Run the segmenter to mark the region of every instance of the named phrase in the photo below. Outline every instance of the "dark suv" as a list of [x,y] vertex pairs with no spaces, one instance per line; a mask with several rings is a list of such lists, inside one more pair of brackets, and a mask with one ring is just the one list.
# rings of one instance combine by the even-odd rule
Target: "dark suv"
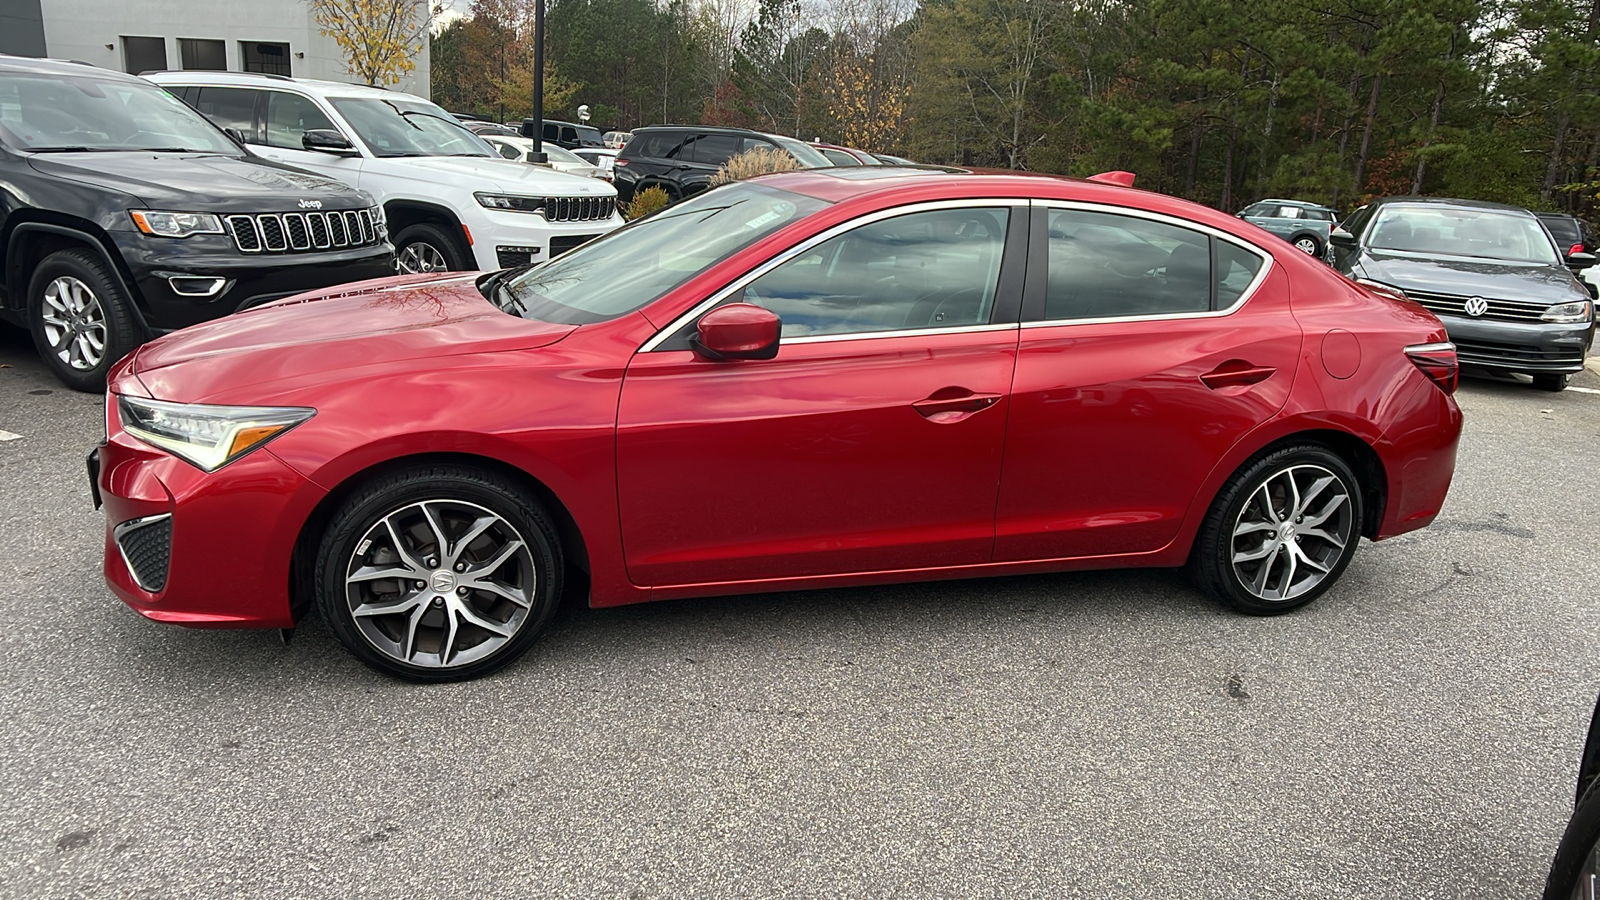
[[[545,119],[543,123],[542,142],[553,144],[568,149],[576,149],[582,147],[604,147],[603,137],[600,131],[593,126]],[[536,136],[533,130],[534,120],[524,118],[520,134],[531,139]]]
[[1586,222],[1567,213],[1534,213],[1550,232],[1557,245],[1557,249],[1564,255],[1583,252],[1593,253],[1600,248],[1593,228]]
[[629,202],[634,192],[659,185],[673,202],[707,190],[713,174],[732,157],[757,148],[778,149],[787,152],[804,168],[831,167],[831,162],[816,149],[796,139],[743,129],[702,126],[652,126],[635,130],[615,161],[614,180],[620,204]]
[[148,81],[84,64],[0,56],[0,319],[29,328],[45,361],[62,382],[78,390],[103,390],[107,370],[119,358],[153,336],[303,291],[395,273],[382,215],[368,194],[313,174],[257,158],[184,103]]
[[1526,209],[1484,202],[1418,197],[1383,198],[1355,211],[1330,236],[1334,268],[1356,279],[1398,289],[1437,315],[1446,328],[1462,365],[1531,375],[1535,387],[1556,392],[1565,388],[1570,375],[1581,371],[1594,336],[1594,302],[1573,271],[1593,265],[1596,257],[1586,253],[1560,256],[1541,222]]

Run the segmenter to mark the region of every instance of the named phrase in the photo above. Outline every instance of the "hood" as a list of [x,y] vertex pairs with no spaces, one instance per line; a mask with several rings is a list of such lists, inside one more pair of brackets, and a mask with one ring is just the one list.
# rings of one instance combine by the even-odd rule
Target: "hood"
[[257,158],[201,154],[120,151],[114,152],[68,153],[29,156],[29,164],[41,173],[134,196],[148,208],[167,210],[215,212],[250,212],[297,211],[301,200],[318,200],[327,208],[352,209],[373,205],[366,193],[314,174]]
[[531,349],[555,343],[577,326],[532,321],[506,314],[487,301],[475,286],[480,273],[390,277],[297,295],[176,332],[149,343],[136,352],[134,372],[154,398],[195,403],[248,386],[306,377],[324,383],[337,379],[337,372],[374,366],[417,366],[417,360],[462,354]]
[[494,157],[399,157],[363,160],[363,170],[424,182],[435,190],[437,185],[452,183],[473,191],[496,190],[508,193],[535,196],[550,194],[564,196],[615,196],[615,190],[607,183],[597,179],[566,174],[526,163]]
[[1364,277],[1396,286],[1402,290],[1538,302],[1555,303],[1588,298],[1586,293],[1563,264],[1523,263],[1459,257],[1424,257],[1368,249],[1359,261]]

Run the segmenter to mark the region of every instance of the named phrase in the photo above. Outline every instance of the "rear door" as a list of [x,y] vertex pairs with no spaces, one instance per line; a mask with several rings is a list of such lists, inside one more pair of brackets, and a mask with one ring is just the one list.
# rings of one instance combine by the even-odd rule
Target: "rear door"
[[[1010,202],[974,201],[882,214],[812,239],[714,298],[632,358],[622,387],[617,432],[618,489],[628,572],[636,584],[662,586],[976,564],[989,560],[1016,345],[1027,210]],[[712,362],[687,349],[695,318],[716,304],[739,300],[777,311],[784,323],[781,351],[771,360]]]
[[1288,306],[1287,279],[1265,250],[1185,221],[1133,210],[1078,204],[1053,204],[1034,208],[1029,277],[997,518],[996,560],[1054,559],[1154,551],[1173,540],[1197,492],[1214,465],[1237,440],[1284,406],[1294,375],[1302,336]]

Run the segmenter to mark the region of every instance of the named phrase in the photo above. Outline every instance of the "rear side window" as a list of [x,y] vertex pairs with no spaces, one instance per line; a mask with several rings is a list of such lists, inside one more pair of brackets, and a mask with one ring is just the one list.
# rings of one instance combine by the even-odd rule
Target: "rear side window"
[[637,137],[626,145],[623,155],[629,158],[677,159],[684,136],[681,132],[657,132],[641,137]]
[[302,137],[306,131],[317,129],[336,129],[333,123],[310,99],[300,95],[277,91],[267,92],[265,144],[275,147],[294,149],[303,149]]
[[722,134],[702,134],[692,142],[694,162],[716,166],[721,166],[740,153],[743,140],[740,136]]
[[1186,227],[1131,216],[1072,209],[1051,209],[1048,218],[1048,272],[1045,319],[1060,320],[1153,316],[1203,312],[1230,307],[1240,298],[1264,263],[1260,255]]
[[259,92],[251,89],[216,87],[201,87],[198,92],[194,105],[196,109],[219,127],[237,129],[249,143],[262,143],[261,136],[256,126],[256,105]]

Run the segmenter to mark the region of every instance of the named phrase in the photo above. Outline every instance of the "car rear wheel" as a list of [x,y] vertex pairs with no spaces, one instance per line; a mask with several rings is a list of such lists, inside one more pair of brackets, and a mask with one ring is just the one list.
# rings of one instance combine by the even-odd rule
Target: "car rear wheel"
[[1600,780],[1592,784],[1577,804],[1573,815],[1566,827],[1551,865],[1543,895],[1544,900],[1587,900],[1600,895],[1595,889],[1600,886]]
[[444,271],[467,271],[475,267],[453,238],[442,228],[433,224],[423,223],[410,226],[402,230],[395,239],[397,269],[402,274],[419,274]]
[[337,638],[362,662],[378,670],[416,681],[441,682],[474,678],[496,670],[522,655],[548,623],[560,597],[562,567],[559,540],[537,501],[524,488],[503,476],[469,467],[431,466],[383,476],[360,489],[339,508],[321,541],[316,566],[316,600]]
[[138,344],[137,330],[132,317],[131,302],[101,256],[87,249],[69,249],[50,254],[35,269],[29,288],[30,327],[35,344],[47,365],[62,383],[75,390],[94,392],[105,390],[106,376],[112,365]]
[[1314,236],[1306,235],[1302,235],[1294,240],[1293,244],[1296,248],[1309,255],[1315,257],[1320,256],[1322,250],[1320,242]]
[[1532,376],[1533,386],[1540,390],[1554,392],[1564,391],[1570,379],[1570,374],[1544,374]]
[[1251,462],[1233,476],[1218,495],[1200,529],[1189,563],[1190,574],[1204,591],[1240,612],[1256,615],[1276,615],[1307,604],[1331,587],[1349,564],[1359,540],[1363,509],[1358,480],[1342,458],[1317,445],[1298,445],[1276,450]]

